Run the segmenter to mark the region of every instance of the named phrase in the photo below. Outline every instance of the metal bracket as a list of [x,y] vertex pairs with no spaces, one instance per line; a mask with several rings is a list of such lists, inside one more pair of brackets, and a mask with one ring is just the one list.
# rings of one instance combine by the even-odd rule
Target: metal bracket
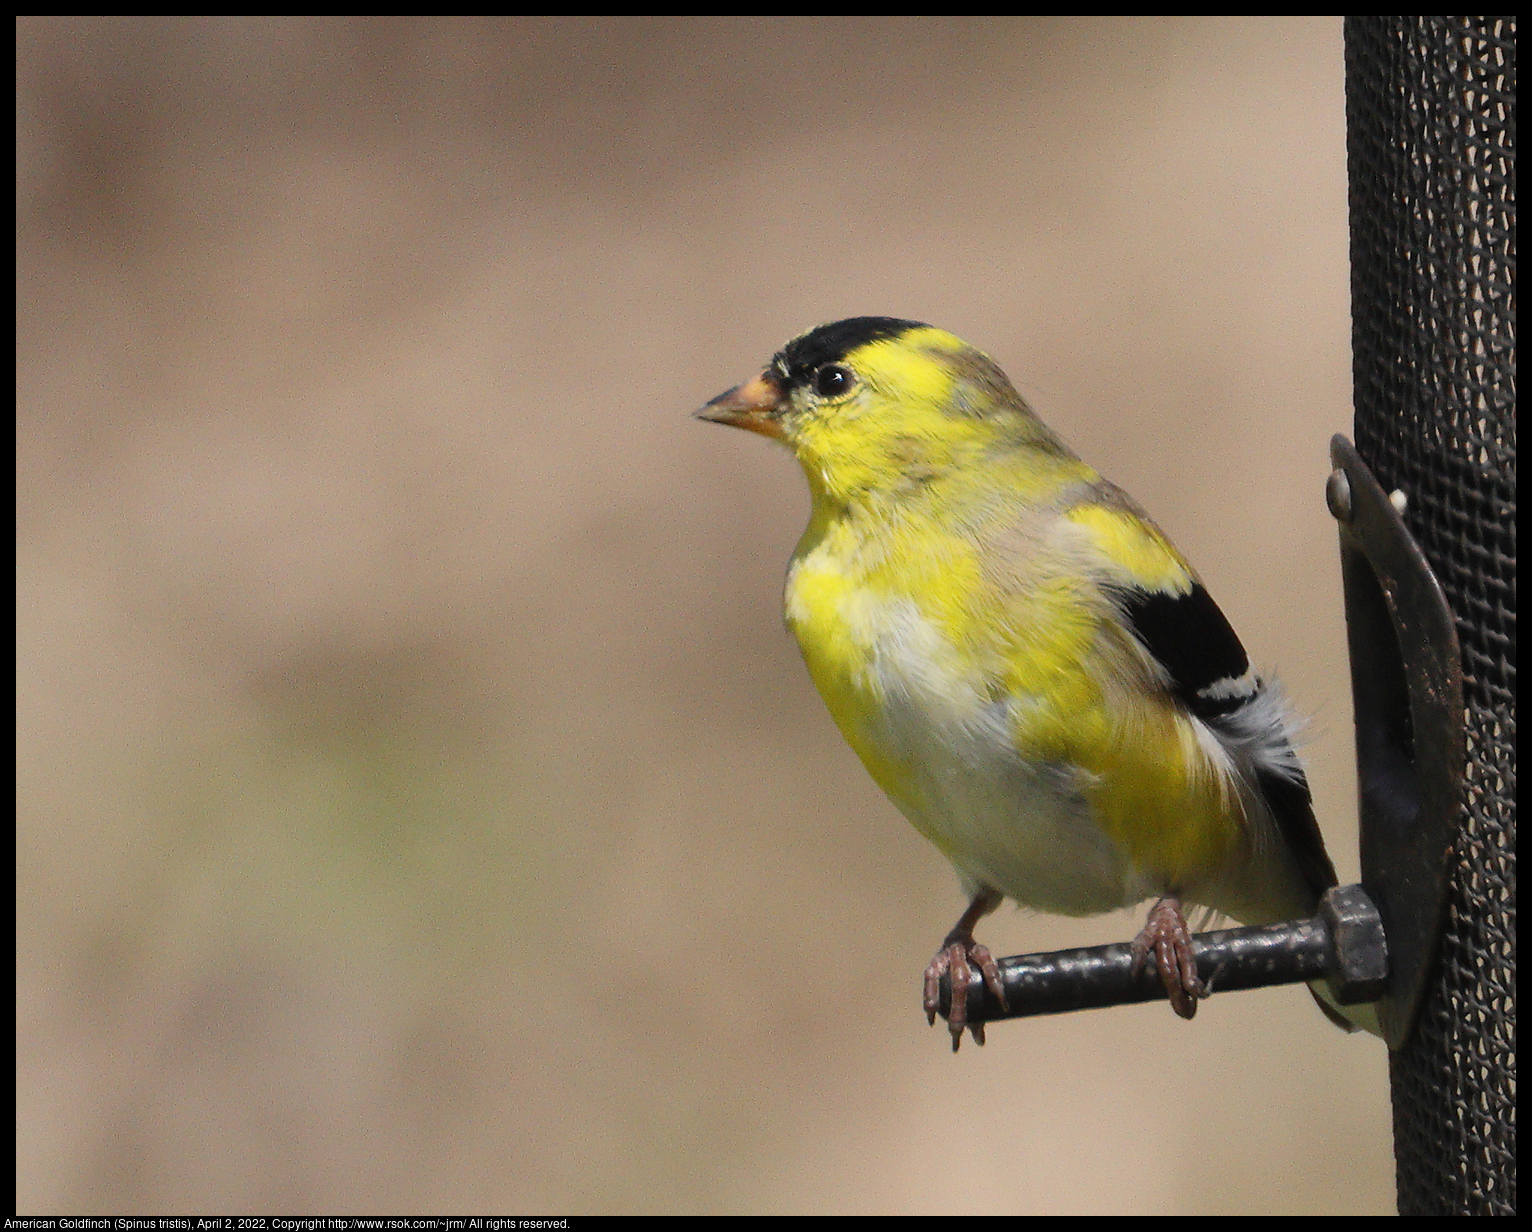
[[1408,494],[1387,495],[1346,436],[1336,435],[1331,442],[1332,473],[1326,489],[1328,504],[1338,522],[1355,716],[1360,815],[1362,883],[1380,913],[1387,939],[1389,968],[1386,990],[1376,1006],[1386,1042],[1395,1050],[1409,1040],[1440,945],[1451,854],[1463,799],[1466,755],[1461,660],[1455,622],[1442,589],[1401,516]]

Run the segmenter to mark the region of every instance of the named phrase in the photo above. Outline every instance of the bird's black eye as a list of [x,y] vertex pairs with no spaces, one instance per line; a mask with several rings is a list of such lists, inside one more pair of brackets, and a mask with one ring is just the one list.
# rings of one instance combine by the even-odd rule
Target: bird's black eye
[[816,394],[824,398],[837,397],[847,392],[854,382],[854,376],[848,368],[837,364],[830,364],[819,368],[814,375],[814,387]]

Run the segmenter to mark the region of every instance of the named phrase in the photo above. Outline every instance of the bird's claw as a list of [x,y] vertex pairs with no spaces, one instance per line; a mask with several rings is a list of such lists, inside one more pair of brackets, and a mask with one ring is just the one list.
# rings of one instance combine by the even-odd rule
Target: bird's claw
[[944,974],[949,977],[950,1003],[947,1019],[954,1052],[958,1051],[964,1030],[968,1029],[976,1043],[981,1046],[985,1043],[984,1022],[969,1022],[967,1015],[967,1003],[973,965],[978,967],[984,983],[1002,1008],[1007,1008],[998,965],[988,949],[970,936],[951,934],[925,969],[923,1003],[929,1023],[933,1025],[940,1008],[940,981]]
[[1154,955],[1156,969],[1175,1013],[1184,1019],[1192,1019],[1196,1012],[1197,1000],[1208,996],[1208,988],[1198,974],[1190,933],[1178,896],[1168,895],[1161,898],[1150,911],[1146,924],[1132,943],[1132,974],[1136,978],[1143,968],[1150,954]]

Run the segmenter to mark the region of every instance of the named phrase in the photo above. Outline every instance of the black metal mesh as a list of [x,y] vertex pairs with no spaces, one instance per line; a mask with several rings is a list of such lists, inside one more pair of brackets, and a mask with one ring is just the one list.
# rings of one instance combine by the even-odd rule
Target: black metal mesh
[[1353,17],[1345,23],[1350,200],[1356,445],[1387,491],[1402,488],[1409,498],[1407,521],[1444,586],[1458,621],[1463,655],[1468,738],[1467,798],[1453,860],[1443,954],[1415,1036],[1391,1058],[1398,1199],[1400,1214],[1512,1214],[1515,1206],[1515,955],[1514,808],[1515,560],[1514,241],[1515,18]]

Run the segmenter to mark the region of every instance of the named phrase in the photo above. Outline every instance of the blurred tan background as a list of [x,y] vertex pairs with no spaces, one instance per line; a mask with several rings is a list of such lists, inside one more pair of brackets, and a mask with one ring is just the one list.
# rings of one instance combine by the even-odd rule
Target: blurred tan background
[[[944,325],[991,353],[1064,437],[1145,503],[1198,565],[1259,663],[1278,670],[1311,723],[1306,758],[1341,877],[1356,877],[1349,706],[1334,533],[1322,499],[1328,435],[1349,428],[1349,334],[1340,19],[1250,20],[21,20],[18,47],[18,1194],[22,1212],[377,1212],[1385,1213],[1393,1209],[1385,1053],[1374,1039],[1342,1037],[1297,988],[1215,998],[1187,1025],[1159,1005],[1000,1025],[955,1058],[918,1009],[918,974],[963,905],[949,869],[882,798],[833,729],[781,624],[780,579],[808,508],[803,480],[784,451],[688,418],[802,328],[850,314],[896,314]],[[1005,908],[980,934],[999,953],[1128,939],[1142,912],[1067,922]]]

